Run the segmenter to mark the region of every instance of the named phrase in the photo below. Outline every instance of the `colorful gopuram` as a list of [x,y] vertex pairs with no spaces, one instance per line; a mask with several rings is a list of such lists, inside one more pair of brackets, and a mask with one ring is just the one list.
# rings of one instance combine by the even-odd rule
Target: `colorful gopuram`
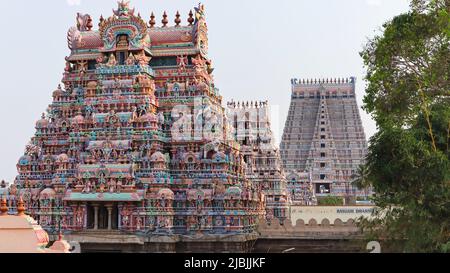
[[[177,12],[174,25],[169,26],[168,15],[164,13],[161,26],[157,26],[153,12],[148,23],[129,6],[128,2],[122,1],[109,19],[101,17],[97,31],[90,15],[77,14],[77,26],[70,28],[67,38],[70,54],[66,59],[66,65],[61,85],[53,92],[53,101],[36,125],[36,132],[17,165],[19,174],[7,194],[10,208],[14,208],[17,200],[23,198],[27,212],[37,220],[44,229],[56,232],[60,229],[67,233],[109,230],[148,236],[182,234],[254,234],[259,220],[265,218],[265,200],[263,184],[249,177],[242,147],[232,134],[219,92],[214,83],[212,62],[208,58],[208,32],[203,5],[190,12],[186,24],[182,24],[181,16]],[[276,216],[286,217],[286,195],[280,185],[276,192],[271,194],[275,202],[281,202],[282,212],[274,212]],[[282,176],[278,162],[275,169],[273,175]],[[270,160],[276,161],[277,150],[273,148]]]
[[236,102],[232,101],[227,104],[228,108],[228,119],[233,128],[233,133],[236,139],[241,145],[241,150],[244,156],[244,160],[247,166],[246,171],[247,176],[260,185],[266,198],[266,220],[270,222],[272,219],[277,218],[282,222],[289,217],[289,196],[287,192],[287,183],[281,161],[280,153],[275,141],[271,128],[270,109],[267,101],[263,102]]

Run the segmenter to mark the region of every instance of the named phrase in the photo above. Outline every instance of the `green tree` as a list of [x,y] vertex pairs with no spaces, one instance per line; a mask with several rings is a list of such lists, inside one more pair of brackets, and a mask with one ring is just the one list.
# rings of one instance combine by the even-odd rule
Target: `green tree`
[[449,0],[412,0],[410,12],[397,16],[383,25],[383,33],[369,41],[361,54],[367,69],[366,77],[368,84],[364,101],[364,108],[376,121],[379,131],[371,138],[367,159],[364,181],[369,181],[376,193],[374,199],[379,208],[372,219],[361,219],[361,225],[374,237],[381,238],[407,252],[450,252],[450,155],[449,151],[450,133],[450,33]]

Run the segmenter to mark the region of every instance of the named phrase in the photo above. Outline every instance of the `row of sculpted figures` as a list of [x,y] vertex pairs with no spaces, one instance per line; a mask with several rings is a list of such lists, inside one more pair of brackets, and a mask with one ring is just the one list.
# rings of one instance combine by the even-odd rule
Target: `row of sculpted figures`
[[[181,234],[202,232],[203,233],[222,233],[227,232],[240,233],[252,231],[263,216],[264,206],[254,197],[236,194],[237,189],[228,190],[225,195],[213,196],[212,191],[195,189],[175,193],[166,187],[158,191],[149,190],[142,200],[131,202],[111,202],[71,201],[65,200],[65,193],[63,188],[56,188],[48,187],[44,189],[17,189],[16,185],[12,185],[9,189],[2,189],[2,197],[7,200],[11,213],[13,213],[20,199],[24,201],[27,213],[38,221],[41,226],[49,232],[68,231],[82,231],[94,229],[94,207],[108,208],[112,224],[96,226],[96,229],[115,229],[131,232]],[[101,218],[102,209],[95,213],[95,217]],[[104,220],[108,217],[105,210]]]

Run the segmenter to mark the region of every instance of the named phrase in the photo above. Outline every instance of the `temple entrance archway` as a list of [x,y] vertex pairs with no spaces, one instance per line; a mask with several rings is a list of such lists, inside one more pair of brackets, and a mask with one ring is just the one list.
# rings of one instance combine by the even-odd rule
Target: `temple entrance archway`
[[87,228],[95,230],[114,230],[118,229],[118,208],[117,204],[88,204],[87,208]]

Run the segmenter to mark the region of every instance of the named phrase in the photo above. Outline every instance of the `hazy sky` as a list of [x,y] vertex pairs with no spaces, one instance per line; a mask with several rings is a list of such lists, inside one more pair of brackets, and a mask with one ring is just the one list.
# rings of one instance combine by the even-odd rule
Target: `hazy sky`
[[[225,100],[268,100],[278,114],[272,122],[279,142],[290,102],[290,78],[301,78],[344,77],[354,76],[358,78],[357,97],[360,107],[364,91],[364,69],[359,53],[367,40],[380,30],[382,24],[394,16],[408,10],[409,0],[279,0],[275,1],[257,0],[204,0],[209,30],[209,51],[215,67],[215,82]],[[0,22],[2,28],[0,78],[0,114],[2,125],[0,148],[0,178],[12,182],[16,174],[16,164],[35,131],[35,123],[51,102],[51,94],[61,80],[65,62],[64,57],[69,55],[66,38],[67,30],[74,25],[77,12],[88,13],[93,17],[95,28],[102,13],[106,19],[117,5],[115,0],[56,0],[37,1],[13,0],[4,6]],[[159,26],[164,9],[169,13],[170,25],[173,25],[174,15],[178,9],[185,24],[189,10],[197,5],[199,1],[183,0],[132,0],[131,4],[148,22],[151,11],[155,11]],[[368,137],[374,134],[376,127],[370,117],[361,110],[365,130]]]

